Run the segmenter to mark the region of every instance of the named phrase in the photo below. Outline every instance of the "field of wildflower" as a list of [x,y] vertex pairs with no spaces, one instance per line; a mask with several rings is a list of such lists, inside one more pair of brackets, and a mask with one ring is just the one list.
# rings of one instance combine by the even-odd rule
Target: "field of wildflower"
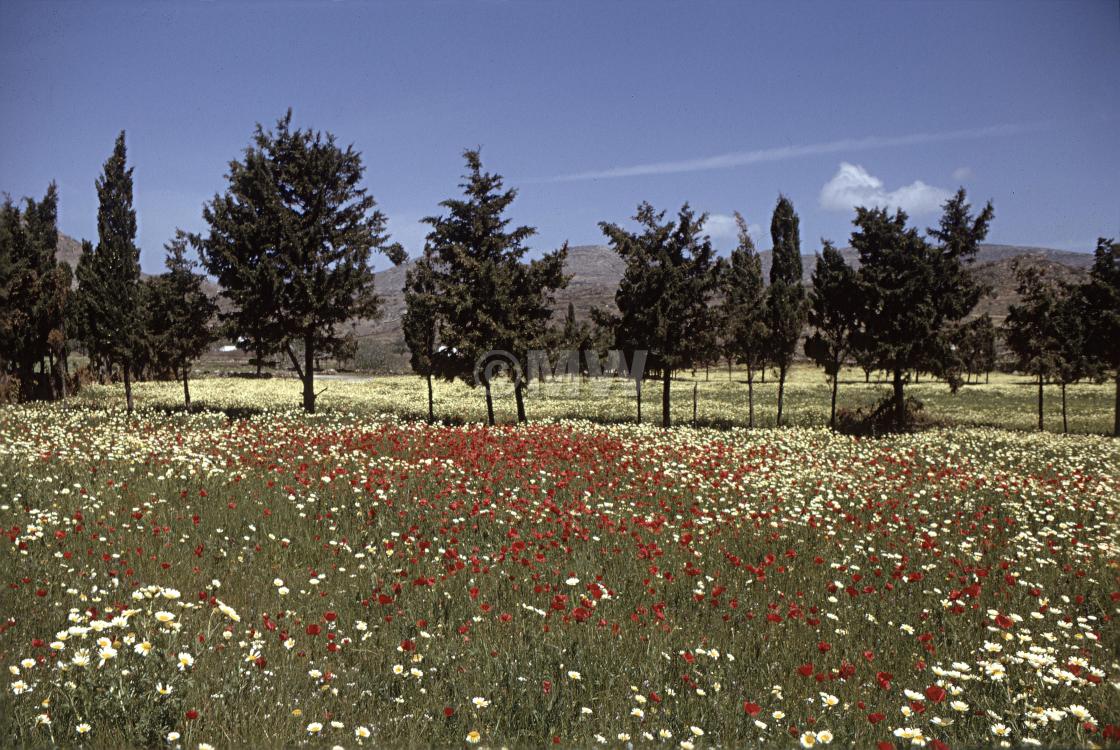
[[[817,382],[794,383],[790,430],[629,425],[628,390],[586,406],[575,396],[530,399],[531,424],[484,429],[476,394],[442,386],[436,408],[465,423],[430,425],[408,418],[425,409],[422,387],[411,380],[330,384],[316,416],[297,411],[297,383],[215,380],[195,384],[199,412],[177,411],[175,384],[142,384],[135,416],[125,416],[115,389],[91,389],[69,403],[0,409],[0,571],[0,660],[7,671],[0,700],[3,744],[102,747],[656,746],[661,747],[1086,747],[1120,742],[1120,444],[1106,437],[1013,431],[983,426],[1015,418],[996,397],[947,426],[879,440],[836,435],[821,427]],[[1078,391],[1081,423],[1108,425],[1107,392]],[[740,401],[716,399],[715,372],[701,424],[740,418]],[[691,417],[691,393],[682,392],[681,420]]]

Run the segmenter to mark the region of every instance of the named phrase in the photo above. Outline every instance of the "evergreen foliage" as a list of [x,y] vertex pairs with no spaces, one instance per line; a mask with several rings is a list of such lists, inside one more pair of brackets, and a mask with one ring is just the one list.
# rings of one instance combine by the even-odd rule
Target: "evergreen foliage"
[[529,350],[544,346],[554,292],[567,284],[563,270],[567,246],[526,263],[527,241],[536,231],[527,225],[510,228],[510,221],[504,214],[517,195],[515,189],[504,189],[502,176],[483,171],[479,150],[465,150],[467,171],[460,186],[464,198],[450,198],[440,203],[446,214],[423,219],[432,228],[426,239],[436,294],[441,348],[434,360],[436,373],[447,380],[459,379],[474,387],[481,384],[485,393],[488,424],[494,424],[491,384],[495,365],[504,365],[512,376],[519,422],[526,420],[524,401]]
[[738,242],[726,261],[721,264],[720,283],[722,302],[718,312],[722,333],[721,339],[723,352],[731,365],[732,360],[747,366],[748,402],[748,427],[754,427],[754,395],[753,390],[755,374],[765,366],[768,340],[765,319],[765,289],[760,258],[749,234],[747,223],[740,213],[734,212],[738,233]]
[[802,281],[802,266],[800,252],[799,219],[790,200],[782,194],[778,200],[771,218],[772,262],[766,298],[766,325],[768,333],[767,353],[769,362],[778,369],[779,379],[777,410],[777,425],[782,426],[785,381],[806,321],[806,293]]
[[434,404],[432,378],[436,373],[435,365],[439,324],[439,300],[430,259],[427,254],[407,271],[403,290],[406,309],[402,317],[402,330],[405,342],[410,354],[410,364],[413,371],[426,378],[428,403],[428,421],[434,421]]
[[600,227],[614,250],[626,264],[616,297],[617,314],[599,312],[599,319],[613,331],[615,346],[631,359],[637,351],[647,351],[649,366],[660,372],[662,380],[662,425],[671,426],[670,405],[671,376],[674,371],[712,356],[716,319],[710,304],[718,283],[715,256],[710,239],[703,231],[706,215],[697,216],[686,203],[679,211],[676,220],[665,220],[665,211],[658,212],[648,203],[641,203],[634,218],[641,228],[637,233],[603,221]]
[[99,360],[110,373],[114,365],[120,366],[124,381],[127,410],[131,413],[133,406],[131,386],[136,356],[143,348],[139,250],[135,243],[137,224],[133,201],[133,169],[127,166],[125,134],[122,130],[116,140],[113,153],[104,165],[103,173],[96,183],[99,201],[98,216],[98,242],[96,247],[84,242],[77,269],[78,289],[75,310],[79,336],[92,360]]
[[170,368],[183,383],[185,407],[189,410],[191,406],[189,379],[192,362],[206,351],[216,338],[212,323],[217,313],[217,306],[206,294],[203,288],[204,277],[195,271],[197,264],[186,256],[190,237],[181,230],[177,230],[174,238],[165,244],[167,271],[151,280],[146,303],[146,329],[153,363]]
[[[66,383],[65,361],[67,348],[65,319],[70,298],[71,271],[69,266],[56,260],[58,196],[56,185],[52,181],[41,201],[25,197],[22,208],[6,196],[0,210],[0,377],[14,375],[19,381],[19,398],[65,395]],[[34,371],[36,364],[39,368],[38,378]]]
[[268,131],[259,124],[242,159],[230,162],[225,194],[217,195],[203,208],[210,232],[197,240],[205,268],[217,278],[233,310],[223,315],[229,331],[259,355],[269,352],[286,352],[303,384],[303,408],[314,413],[316,396],[313,383],[318,355],[345,355],[351,345],[343,325],[355,318],[375,318],[379,312],[370,263],[373,252],[384,252],[395,264],[404,260],[404,250],[388,239],[385,216],[361,184],[364,172],[361,156],[352,146],[340,147],[331,133],[291,128],[291,109]]
[[836,405],[840,370],[852,348],[854,338],[858,332],[861,312],[856,272],[849,266],[831,242],[824,240],[822,252],[812,275],[808,321],[815,330],[805,341],[805,354],[824,370],[831,387],[830,427],[836,428]]

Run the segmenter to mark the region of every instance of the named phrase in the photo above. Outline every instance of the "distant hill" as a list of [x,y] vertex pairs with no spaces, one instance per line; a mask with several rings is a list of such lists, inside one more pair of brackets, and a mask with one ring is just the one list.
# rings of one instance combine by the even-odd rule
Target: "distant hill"
[[[1084,277],[1092,263],[1092,254],[1037,247],[986,244],[981,246],[973,266],[979,280],[993,289],[993,296],[982,299],[974,314],[991,314],[998,325],[1005,318],[1008,308],[1016,299],[1013,263],[1017,261],[1042,268],[1054,278],[1074,282]],[[557,294],[555,307],[558,316],[572,303],[579,318],[587,318],[594,306],[612,307],[615,290],[625,268],[621,259],[605,244],[570,247],[565,270],[572,276],[568,286]],[[407,362],[400,325],[404,309],[403,287],[410,262],[375,273],[375,287],[382,299],[382,316],[376,321],[354,321],[354,332],[361,337],[365,349],[379,349],[378,359],[391,369],[407,370]],[[81,251],[80,242],[59,233],[58,257],[75,267]],[[817,255],[803,255],[803,281],[809,284]],[[768,278],[772,257],[771,250],[760,252],[764,275]],[[858,265],[857,252],[851,248],[844,248],[840,252],[850,264]],[[208,281],[207,290],[211,296],[218,296],[219,288]]]

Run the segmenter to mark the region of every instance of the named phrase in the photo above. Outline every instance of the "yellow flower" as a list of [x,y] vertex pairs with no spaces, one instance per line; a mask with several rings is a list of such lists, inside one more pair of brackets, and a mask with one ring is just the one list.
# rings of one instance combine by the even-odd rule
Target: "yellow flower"
[[476,744],[481,740],[481,736],[477,730],[471,730],[466,736],[466,741],[471,744]]

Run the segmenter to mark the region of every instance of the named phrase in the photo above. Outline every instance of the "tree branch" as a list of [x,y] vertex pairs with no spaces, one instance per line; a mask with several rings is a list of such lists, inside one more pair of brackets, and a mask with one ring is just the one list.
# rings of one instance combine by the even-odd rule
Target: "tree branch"
[[285,345],[285,349],[301,380],[301,381],[306,379],[303,371],[289,343]]

